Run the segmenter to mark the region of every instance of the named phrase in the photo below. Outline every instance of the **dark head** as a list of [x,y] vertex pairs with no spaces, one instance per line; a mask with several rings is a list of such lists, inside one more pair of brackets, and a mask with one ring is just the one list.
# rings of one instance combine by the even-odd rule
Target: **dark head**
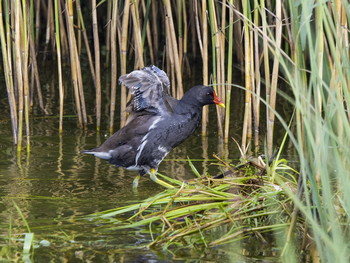
[[190,90],[185,93],[182,99],[185,102],[189,104],[195,105],[202,106],[210,104],[216,104],[225,107],[224,105],[216,95],[216,94],[213,88],[208,86],[199,85],[192,87]]

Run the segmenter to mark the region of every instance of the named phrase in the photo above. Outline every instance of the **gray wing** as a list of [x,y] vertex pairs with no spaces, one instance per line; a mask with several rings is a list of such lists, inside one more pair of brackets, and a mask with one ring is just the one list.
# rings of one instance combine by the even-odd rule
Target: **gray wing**
[[146,111],[157,114],[162,114],[172,112],[176,101],[169,93],[170,83],[169,79],[165,72],[155,66],[152,65],[139,70],[135,70],[128,74],[124,75],[119,78],[119,82],[123,84],[128,87],[130,91],[133,96],[128,105],[128,111],[135,112]]

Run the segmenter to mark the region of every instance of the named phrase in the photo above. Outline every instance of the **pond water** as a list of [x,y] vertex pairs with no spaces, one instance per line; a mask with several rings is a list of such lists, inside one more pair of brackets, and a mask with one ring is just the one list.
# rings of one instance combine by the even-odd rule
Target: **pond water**
[[[256,243],[257,239],[238,241],[225,246],[207,249],[202,245],[193,249],[162,250],[144,248],[152,239],[144,227],[133,229],[103,232],[98,224],[80,218],[92,213],[122,206],[146,199],[164,189],[146,177],[142,178],[137,191],[133,191],[131,185],[136,173],[115,167],[104,161],[89,155],[81,155],[80,150],[96,147],[108,137],[106,130],[108,118],[104,117],[103,130],[99,133],[95,133],[93,123],[85,131],[77,128],[75,117],[66,117],[64,121],[64,133],[58,136],[58,119],[53,113],[53,117],[45,117],[37,113],[31,120],[31,151],[27,154],[25,150],[18,156],[14,144],[13,146],[10,124],[6,110],[7,99],[2,94],[1,105],[3,110],[0,125],[0,262],[16,261],[33,262],[188,262],[204,261],[209,262],[255,262],[260,260],[275,261],[273,249],[270,244]],[[233,142],[225,146],[219,142],[214,124],[207,138],[201,138],[199,130],[189,139],[171,152],[159,167],[159,171],[177,179],[184,180],[195,177],[186,159],[190,157],[200,173],[220,174],[220,168],[210,164],[214,162],[213,153],[232,159],[239,158],[239,153]],[[35,249],[28,255],[22,253],[24,234],[29,232],[26,223],[34,234]],[[238,137],[240,133],[240,116],[237,121],[232,124],[232,128]],[[237,104],[237,111],[241,108],[239,102],[232,102]],[[240,93],[235,99],[241,100],[243,98]]]

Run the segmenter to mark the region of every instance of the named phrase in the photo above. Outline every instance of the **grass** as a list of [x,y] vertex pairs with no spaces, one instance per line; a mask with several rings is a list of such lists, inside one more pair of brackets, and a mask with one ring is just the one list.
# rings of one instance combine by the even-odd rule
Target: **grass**
[[[179,181],[161,174],[157,174],[176,188],[166,190],[151,197],[141,202],[89,215],[88,219],[95,219],[97,224],[102,224],[101,231],[112,231],[133,228],[138,231],[142,228],[154,238],[146,247],[156,247],[173,251],[185,247],[202,246],[208,248],[241,240],[253,236],[257,237],[261,236],[261,241],[266,233],[287,232],[290,222],[290,216],[293,210],[293,203],[286,193],[285,188],[292,192],[297,192],[296,174],[294,170],[285,165],[285,161],[279,160],[275,167],[274,179],[278,184],[273,182],[265,167],[255,161],[244,161],[236,166],[226,163],[219,164],[231,168],[224,174],[217,177],[212,177],[208,175],[199,175],[197,170],[191,161],[188,162],[197,178],[184,182]],[[302,233],[303,225],[297,224],[298,229]],[[130,217],[125,220],[126,214]]]

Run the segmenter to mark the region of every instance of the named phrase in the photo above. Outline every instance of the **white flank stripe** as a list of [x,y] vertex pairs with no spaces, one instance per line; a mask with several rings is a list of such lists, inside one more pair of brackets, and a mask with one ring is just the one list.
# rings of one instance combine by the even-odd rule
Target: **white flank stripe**
[[159,146],[158,145],[158,150],[164,153],[168,153],[167,149],[165,147]]
[[[149,133],[148,133],[142,138],[141,142],[142,142],[138,148],[137,149],[137,154],[135,158],[135,166],[138,166],[138,160],[144,148],[148,141],[147,138]],[[160,118],[155,119],[152,124],[149,128],[148,131],[149,131],[155,128],[157,123],[162,120],[162,117],[158,117]]]
[[130,166],[126,168],[127,170],[134,171],[138,171],[142,169],[141,167],[134,165],[135,166]]
[[151,126],[150,126],[148,130],[150,131],[151,130],[155,128],[157,123],[163,119],[164,118],[160,117],[156,119],[155,119]]
[[135,160],[135,166],[138,166],[138,160],[142,152],[144,147],[147,142],[148,141],[143,139],[148,136],[146,134],[145,136],[142,140],[142,144],[138,147],[137,152],[137,154]]

